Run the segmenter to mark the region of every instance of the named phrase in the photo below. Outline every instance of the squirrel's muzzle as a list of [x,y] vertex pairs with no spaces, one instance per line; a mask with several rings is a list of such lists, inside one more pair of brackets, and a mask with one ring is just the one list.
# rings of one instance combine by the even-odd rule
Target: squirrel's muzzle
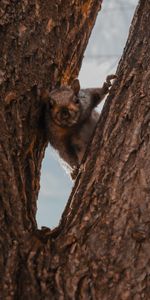
[[61,110],[61,118],[64,119],[68,119],[70,115],[70,114],[67,108],[63,107]]

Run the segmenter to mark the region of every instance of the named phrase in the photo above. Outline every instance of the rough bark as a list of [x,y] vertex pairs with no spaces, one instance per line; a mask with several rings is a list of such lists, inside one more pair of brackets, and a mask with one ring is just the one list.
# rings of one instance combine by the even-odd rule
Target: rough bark
[[65,210],[59,227],[52,231],[48,229],[37,230],[35,218],[37,196],[39,188],[40,167],[47,141],[44,136],[42,117],[42,108],[39,95],[41,87],[52,87],[61,82],[69,82],[78,72],[86,44],[100,5],[100,1],[75,1],[70,1],[21,1],[2,1],[0,5],[2,11],[0,23],[1,29],[0,33],[3,43],[0,47],[1,59],[0,81],[1,85],[1,134],[0,138],[1,144],[1,169],[2,186],[0,218],[1,222],[0,235],[0,283],[0,298],[5,299],[106,299],[127,300],[149,299],[150,289],[149,275],[150,269],[150,158],[150,35],[149,27],[150,11],[150,0],[141,0],[133,20],[128,40],[117,71],[118,79],[114,85],[103,109],[92,143],[89,147],[76,183]]
[[[0,231],[0,280],[1,284],[0,295],[7,299],[18,297],[18,299],[24,298],[25,292],[20,286],[22,280],[24,287],[30,277],[26,268],[26,277],[20,270],[24,264],[24,258],[20,259],[20,243],[26,239],[27,233],[33,234],[37,227],[35,218],[36,212],[36,204],[39,188],[40,173],[41,163],[47,143],[44,133],[43,110],[42,104],[40,101],[40,93],[41,89],[46,88],[50,89],[62,83],[67,83],[73,78],[77,76],[88,40],[98,12],[102,2],[98,0],[71,1],[67,0],[62,1],[58,0],[49,1],[35,0],[8,1],[0,0],[0,7],[0,109],[1,113],[0,124],[1,129],[0,142],[0,166],[1,188],[0,221],[1,226]],[[36,284],[32,286],[32,280],[30,280],[30,287],[26,287],[27,292],[26,299],[34,299],[35,295],[40,294]],[[22,279],[17,280],[19,273]],[[37,291],[31,293],[30,288]],[[44,299],[42,292],[40,298]]]

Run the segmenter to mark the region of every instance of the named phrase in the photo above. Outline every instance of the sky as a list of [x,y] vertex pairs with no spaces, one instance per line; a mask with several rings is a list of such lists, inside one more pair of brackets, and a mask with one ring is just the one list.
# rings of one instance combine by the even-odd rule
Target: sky
[[[80,83],[82,88],[91,87],[98,87],[102,85],[107,75],[114,74],[122,54],[128,36],[129,28],[136,7],[138,3],[138,0],[103,0],[102,10],[99,13],[86,50],[79,76]],[[73,183],[70,178],[61,165],[60,159],[54,150],[49,145],[46,150],[42,166],[40,186],[41,186],[37,205],[37,219],[38,227],[46,226],[52,228],[58,225],[62,214],[73,186]],[[102,104],[99,110],[101,110]]]

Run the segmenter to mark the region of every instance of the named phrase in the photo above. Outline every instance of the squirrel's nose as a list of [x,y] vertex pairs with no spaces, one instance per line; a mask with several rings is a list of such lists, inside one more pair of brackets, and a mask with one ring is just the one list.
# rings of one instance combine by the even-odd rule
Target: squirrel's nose
[[63,107],[61,110],[61,114],[63,118],[67,118],[69,116],[69,112],[67,108]]

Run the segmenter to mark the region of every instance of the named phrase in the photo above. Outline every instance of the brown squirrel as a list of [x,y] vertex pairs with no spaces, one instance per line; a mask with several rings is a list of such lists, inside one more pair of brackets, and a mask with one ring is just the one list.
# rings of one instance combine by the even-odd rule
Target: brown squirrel
[[72,172],[71,175],[73,179],[78,170],[82,159],[89,141],[98,121],[99,117],[99,113],[94,109],[103,99],[108,92],[111,86],[111,80],[115,78],[115,75],[109,75],[101,88],[80,89],[80,84],[78,79],[74,80],[71,86],[63,86],[57,89],[54,89],[49,95],[47,100],[46,115],[46,125],[47,135],[51,145],[57,150],[60,156],[67,164],[71,169]]

